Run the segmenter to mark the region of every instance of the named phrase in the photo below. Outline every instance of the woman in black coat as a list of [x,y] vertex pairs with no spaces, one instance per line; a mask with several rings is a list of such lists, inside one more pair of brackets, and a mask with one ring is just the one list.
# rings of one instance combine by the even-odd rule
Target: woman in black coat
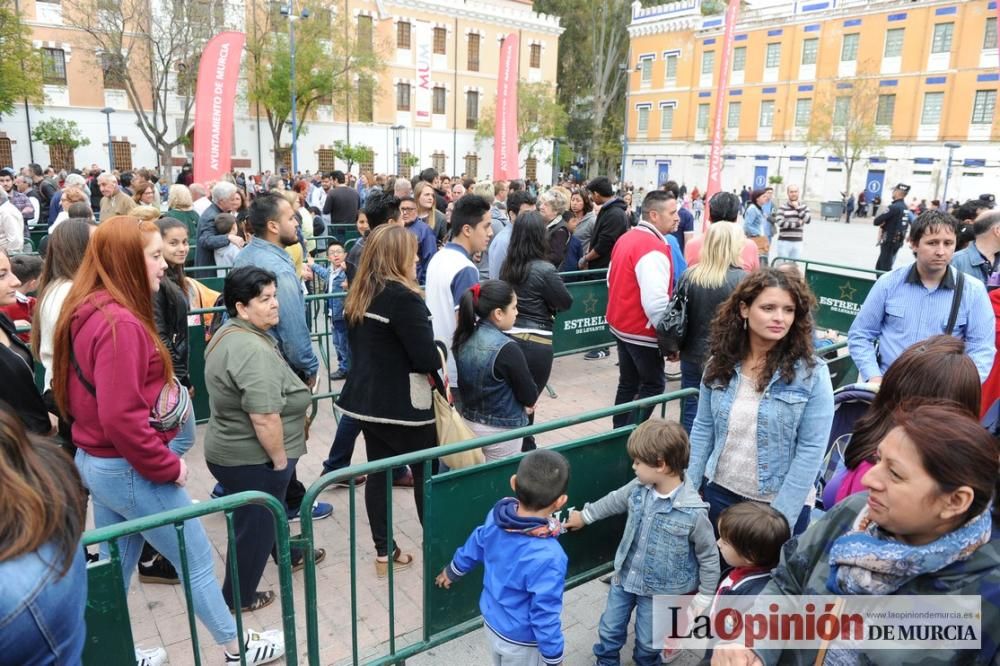
[[[345,301],[345,316],[348,326],[348,339],[352,354],[352,368],[337,404],[342,412],[360,421],[369,462],[436,446],[437,441],[430,375],[440,369],[441,361],[435,344],[429,311],[421,296],[416,278],[417,245],[415,236],[402,227],[383,224],[368,235],[358,270]],[[379,577],[387,575],[389,554],[393,559],[395,572],[410,567],[414,558],[387,540],[386,474],[370,474],[365,487],[365,502],[376,552],[376,572]],[[413,465],[414,495],[419,520],[423,517],[423,465]]]

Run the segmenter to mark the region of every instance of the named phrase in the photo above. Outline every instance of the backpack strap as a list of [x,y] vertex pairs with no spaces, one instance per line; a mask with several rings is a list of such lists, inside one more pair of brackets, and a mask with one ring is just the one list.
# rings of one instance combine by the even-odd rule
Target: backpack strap
[[952,335],[957,318],[965,281],[964,272],[957,269],[957,280],[951,304],[951,307],[946,328],[944,332],[947,335]]

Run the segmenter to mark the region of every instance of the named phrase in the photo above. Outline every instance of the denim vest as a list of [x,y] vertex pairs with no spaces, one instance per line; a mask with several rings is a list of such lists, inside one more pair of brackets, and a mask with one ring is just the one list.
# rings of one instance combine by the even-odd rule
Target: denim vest
[[455,353],[462,403],[462,416],[471,421],[493,427],[513,428],[528,425],[528,419],[523,406],[516,399],[510,386],[494,375],[494,364],[503,345],[515,343],[487,320],[481,320],[472,335]]
[[[757,422],[757,467],[758,489],[761,494],[775,494],[772,506],[794,524],[818,475],[828,440],[833,417],[833,392],[828,368],[819,358],[811,369],[801,360],[796,363],[793,381],[786,383],[776,371],[765,389],[759,406]],[[712,482],[727,437],[730,411],[737,392],[740,368],[738,364],[729,381],[701,385],[698,411],[691,433],[691,456],[687,473],[696,484],[703,477]]]

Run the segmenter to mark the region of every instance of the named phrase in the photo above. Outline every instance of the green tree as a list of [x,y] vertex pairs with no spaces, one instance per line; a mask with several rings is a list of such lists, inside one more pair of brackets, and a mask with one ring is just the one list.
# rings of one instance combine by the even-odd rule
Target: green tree
[[[543,82],[528,83],[521,81],[518,85],[518,107],[517,112],[518,152],[527,149],[529,158],[539,141],[565,135],[569,117],[562,105],[557,101],[553,85]],[[495,135],[496,120],[495,105],[489,105],[482,110],[477,127],[476,136],[477,142],[492,140]]]
[[0,61],[0,115],[10,115],[17,104],[26,101],[39,105],[44,101],[42,67],[40,54],[33,48],[30,28],[23,23],[20,16],[16,13],[11,0],[0,0],[0,52],[3,56]]
[[[621,157],[621,123],[612,122],[618,116],[624,117],[624,108],[629,38],[626,29],[631,19],[631,3],[627,0],[606,0],[602,2],[582,2],[578,0],[534,0],[535,11],[559,16],[565,30],[560,38],[557,76],[558,98],[570,115],[567,131],[569,141],[580,154],[587,155],[589,175],[614,173]],[[610,150],[611,145],[617,145],[617,150]]]
[[859,161],[880,153],[887,142],[877,128],[876,117],[879,101],[878,79],[859,77],[849,81],[838,80],[835,86],[833,81],[825,82],[813,105],[813,113],[806,140],[811,146],[827,153],[842,162],[845,172],[845,183],[844,192],[850,193],[852,172]]
[[[103,73],[105,83],[113,82],[126,93],[138,129],[158,154],[160,165],[169,180],[172,167],[171,153],[175,147],[184,144],[185,134],[191,127],[197,73],[201,54],[206,42],[225,28],[226,0],[202,0],[195,2],[152,3],[148,0],[62,0],[63,20],[66,25],[83,32],[89,41],[88,47],[99,56],[94,68]],[[180,111],[179,124],[175,119],[178,106]]]
[[336,140],[333,145],[336,156],[347,164],[347,171],[350,172],[354,164],[359,163],[372,162],[374,155],[374,151],[372,147],[361,144],[351,145],[343,140]]
[[[334,0],[316,0],[296,7],[297,11],[308,10],[309,18],[295,20],[295,42],[296,140],[308,131],[308,118],[318,105],[346,106],[357,76],[361,83],[372,81],[385,68],[379,56],[380,48],[361,39],[358,33],[350,29],[351,17],[342,11],[334,12]],[[291,125],[292,107],[291,101],[292,79],[288,19],[275,10],[277,4],[254,5],[251,11],[251,29],[247,39],[248,98],[251,103],[259,103],[264,109],[274,145],[278,150],[286,149],[291,143],[281,143],[285,128]]]
[[71,150],[90,144],[90,139],[82,135],[76,121],[57,118],[39,122],[32,130],[32,140],[51,146],[62,146]]

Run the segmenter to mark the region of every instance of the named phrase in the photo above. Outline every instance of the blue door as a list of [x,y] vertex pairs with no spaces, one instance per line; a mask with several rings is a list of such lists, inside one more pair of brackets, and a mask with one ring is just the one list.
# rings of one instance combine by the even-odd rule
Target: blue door
[[767,166],[755,166],[753,186],[753,189],[763,189],[767,187]]
[[866,188],[866,198],[869,202],[875,197],[881,197],[883,187],[885,172],[881,170],[869,170],[867,175]]
[[657,178],[658,186],[661,186],[669,180],[669,170],[670,162],[660,162],[657,164],[658,168],[658,174]]

